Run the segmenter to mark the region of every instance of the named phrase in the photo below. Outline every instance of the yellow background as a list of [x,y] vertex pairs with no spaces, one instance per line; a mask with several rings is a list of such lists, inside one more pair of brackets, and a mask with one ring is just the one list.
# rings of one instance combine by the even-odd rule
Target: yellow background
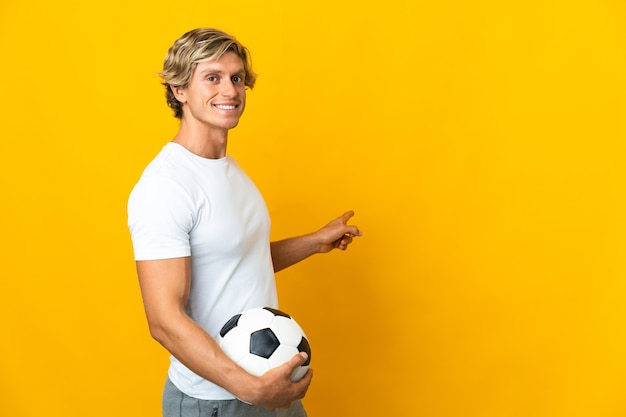
[[230,149],[264,193],[273,219],[275,239],[313,230],[350,208],[357,212],[354,221],[365,233],[346,253],[321,254],[278,275],[281,307],[295,316],[307,331],[313,348],[314,381],[305,402],[311,416],[554,417],[626,416],[626,261],[625,135],[626,131],[626,4],[619,0],[500,0],[256,2],[3,1],[0,7],[0,177],[2,249],[0,292],[0,416],[158,416],[167,360],[165,351],[149,337],[137,285],[125,212],[127,196],[144,167],[176,131],[177,125],[165,103],[157,74],[168,46],[185,31],[198,26],[215,26],[234,33],[252,52],[259,79],[240,127],[231,133]]

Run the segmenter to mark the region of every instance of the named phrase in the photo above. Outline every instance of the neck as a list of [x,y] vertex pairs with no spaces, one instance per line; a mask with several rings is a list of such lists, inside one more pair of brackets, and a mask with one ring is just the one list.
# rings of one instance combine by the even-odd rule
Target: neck
[[201,157],[209,159],[219,159],[225,157],[226,153],[228,132],[227,130],[219,130],[197,127],[192,129],[183,119],[179,130],[172,142],[179,144],[191,152]]

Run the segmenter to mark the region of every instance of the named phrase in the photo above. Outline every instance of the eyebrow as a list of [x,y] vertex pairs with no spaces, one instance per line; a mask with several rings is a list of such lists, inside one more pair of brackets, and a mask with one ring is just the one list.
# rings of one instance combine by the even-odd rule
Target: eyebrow
[[[210,74],[212,73],[221,75],[226,73],[225,71],[216,69],[214,68],[209,67],[204,69],[198,74],[203,75]],[[242,68],[234,72],[232,75],[245,74],[245,70]]]

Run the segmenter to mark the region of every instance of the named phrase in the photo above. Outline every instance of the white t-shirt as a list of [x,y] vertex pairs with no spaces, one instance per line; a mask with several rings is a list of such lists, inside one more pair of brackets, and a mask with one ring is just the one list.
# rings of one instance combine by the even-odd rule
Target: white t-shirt
[[[268,306],[277,308],[277,296],[270,250],[270,219],[266,205],[257,188],[231,156],[220,159],[208,159],[197,156],[178,144],[168,143],[147,167],[131,193],[128,204],[128,223],[132,238],[136,260],[153,260],[191,256],[191,287],[187,310],[188,315],[216,339],[222,326],[234,315],[250,308]],[[184,393],[195,398],[211,400],[234,399],[232,394],[192,372],[172,356],[168,374],[173,383]]]

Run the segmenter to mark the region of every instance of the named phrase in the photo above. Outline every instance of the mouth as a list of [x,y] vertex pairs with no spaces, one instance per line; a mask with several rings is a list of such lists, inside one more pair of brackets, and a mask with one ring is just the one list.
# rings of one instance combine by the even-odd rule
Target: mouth
[[234,110],[240,105],[234,105],[236,104],[231,105],[221,104],[214,104],[214,107],[221,110]]

